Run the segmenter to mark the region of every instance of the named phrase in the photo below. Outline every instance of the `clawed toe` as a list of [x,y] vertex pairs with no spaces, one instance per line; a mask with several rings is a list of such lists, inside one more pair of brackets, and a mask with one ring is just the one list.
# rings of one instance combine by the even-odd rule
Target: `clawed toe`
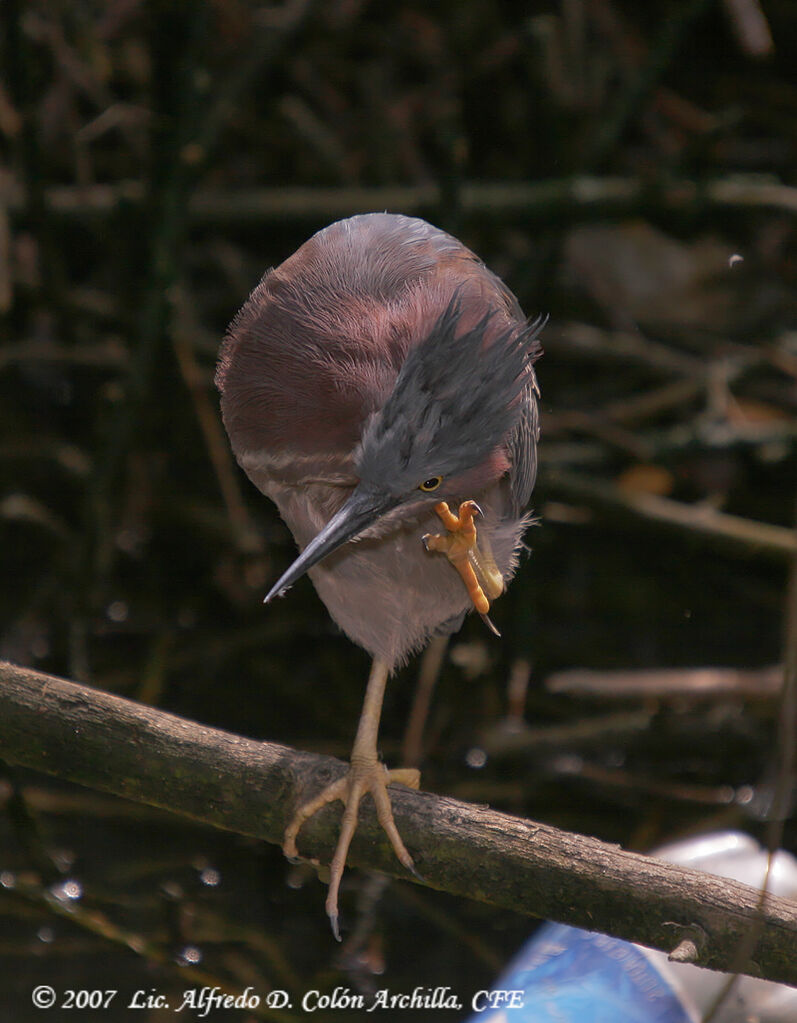
[[328,786],[298,810],[287,827],[283,841],[283,852],[290,861],[300,858],[295,840],[304,822],[330,802],[341,800],[345,806],[338,840],[329,869],[330,873],[326,910],[335,939],[340,941],[338,894],[350,845],[357,826],[359,804],[366,792],[370,793],[374,801],[379,822],[386,834],[400,863],[419,880],[423,880],[417,871],[396,827],[387,786],[394,783],[417,789],[420,783],[420,773],[412,768],[387,770],[376,760],[372,762],[353,764],[345,776]]
[[487,617],[490,607],[490,602],[500,596],[504,589],[503,577],[494,560],[487,537],[483,530],[481,536],[477,535],[474,519],[485,515],[475,500],[466,500],[459,505],[458,514],[453,514],[446,502],[440,502],[433,508],[446,529],[446,534],[424,534],[422,541],[426,552],[443,552],[460,575],[473,605],[493,632],[497,632]]

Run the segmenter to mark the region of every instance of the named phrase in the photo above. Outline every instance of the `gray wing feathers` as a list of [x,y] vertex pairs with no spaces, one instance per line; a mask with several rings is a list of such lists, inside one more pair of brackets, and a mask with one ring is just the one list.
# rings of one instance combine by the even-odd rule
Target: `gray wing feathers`
[[516,426],[509,439],[509,454],[512,465],[511,476],[511,487],[516,512],[520,513],[529,502],[535,483],[537,471],[537,444],[539,437],[539,416],[537,396],[538,392],[537,383],[532,370],[532,379],[524,390],[521,399],[521,412]]

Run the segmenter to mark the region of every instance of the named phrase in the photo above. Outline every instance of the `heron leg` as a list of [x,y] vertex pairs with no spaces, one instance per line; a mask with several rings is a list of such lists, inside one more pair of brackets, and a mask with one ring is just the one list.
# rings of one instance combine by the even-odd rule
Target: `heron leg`
[[418,789],[421,775],[414,769],[400,769],[388,770],[378,761],[377,738],[388,668],[382,661],[373,660],[348,772],[298,809],[285,831],[282,849],[288,858],[299,858],[296,839],[302,824],[328,803],[341,800],[345,806],[338,840],[330,866],[330,876],[326,908],[335,938],[340,941],[338,903],[338,895],[349,848],[357,826],[359,804],[366,792],[370,792],[375,804],[378,819],[402,865],[415,874],[414,863],[397,830],[387,789],[388,784],[397,783]]
[[444,534],[426,534],[422,540],[427,551],[443,552],[461,576],[474,607],[483,617],[490,611],[490,603],[504,592],[504,580],[496,565],[485,536],[479,539],[474,520],[481,512],[477,503],[471,499],[461,503],[456,516],[445,502],[440,502],[433,508],[447,530]]

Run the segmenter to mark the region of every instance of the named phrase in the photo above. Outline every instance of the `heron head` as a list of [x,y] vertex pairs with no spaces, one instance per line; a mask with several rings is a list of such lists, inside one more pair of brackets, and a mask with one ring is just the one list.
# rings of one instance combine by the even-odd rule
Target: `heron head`
[[531,363],[538,352],[539,321],[525,325],[488,311],[476,320],[464,320],[459,288],[419,342],[410,348],[386,402],[366,419],[355,455],[356,473],[360,481],[345,504],[316,536],[267,594],[266,602],[283,593],[307,571],[345,543],[361,535],[385,515],[400,507],[435,502],[477,491],[505,473],[509,467],[503,443],[518,419],[520,393],[530,384]]

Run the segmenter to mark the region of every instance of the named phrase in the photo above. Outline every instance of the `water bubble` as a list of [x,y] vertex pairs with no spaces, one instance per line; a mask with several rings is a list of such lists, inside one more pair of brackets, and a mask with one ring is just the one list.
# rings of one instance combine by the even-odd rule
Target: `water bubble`
[[49,926],[42,926],[37,932],[37,937],[41,942],[49,944],[53,942],[55,938],[55,933],[53,928]]
[[200,881],[205,885],[209,887],[215,887],[219,885],[221,881],[221,876],[219,871],[210,867],[206,867],[199,873]]
[[465,760],[468,766],[474,769],[481,769],[486,765],[488,758],[486,751],[478,747],[473,747],[466,753]]
[[10,871],[2,871],[0,874],[0,887],[7,889],[13,889],[16,885],[16,877],[14,873]]
[[201,963],[203,957],[202,952],[197,946],[191,945],[186,945],[181,949],[176,958],[177,964],[183,966],[196,965]]
[[735,253],[729,257],[728,263],[729,267],[733,267],[743,262],[744,258],[741,254]]
[[293,890],[299,890],[303,888],[305,882],[306,876],[305,870],[303,865],[299,863],[294,863],[286,875],[286,883],[287,887]]
[[129,611],[127,603],[122,600],[115,600],[106,608],[107,617],[112,621],[118,623],[126,621],[128,617]]
[[82,898],[84,893],[82,885],[77,880],[71,879],[67,879],[50,887],[49,891],[56,899],[62,902],[76,901]]

